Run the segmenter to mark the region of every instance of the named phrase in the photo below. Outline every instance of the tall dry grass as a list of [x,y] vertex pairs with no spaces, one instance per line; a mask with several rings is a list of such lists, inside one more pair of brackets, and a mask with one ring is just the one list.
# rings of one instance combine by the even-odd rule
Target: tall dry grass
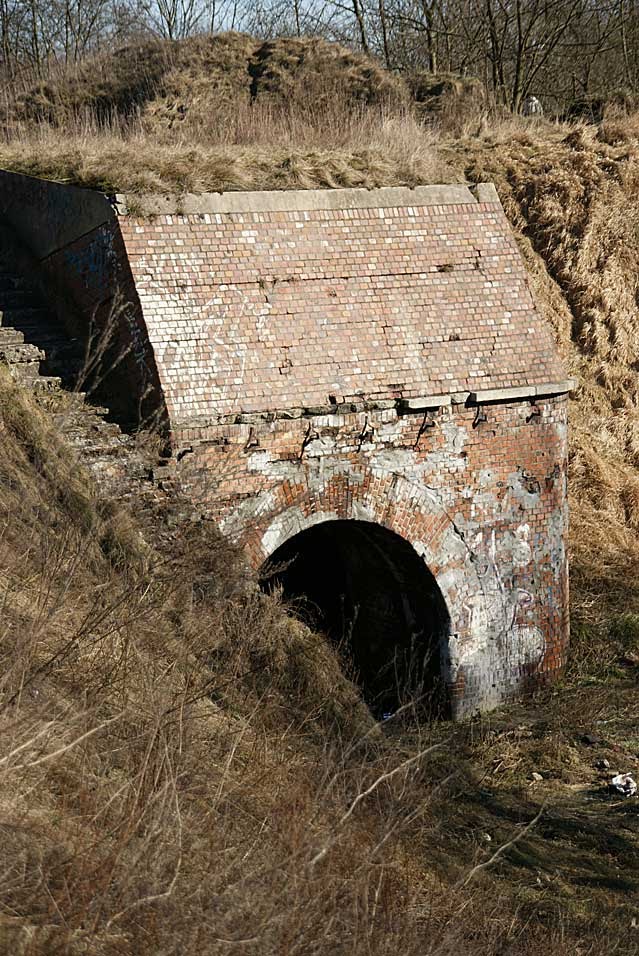
[[1,596],[0,767],[2,786],[0,865],[0,951],[7,954],[200,952],[359,953],[424,952],[424,940],[413,905],[418,893],[397,860],[399,835],[427,812],[432,792],[422,779],[430,744],[421,742],[407,752],[383,746],[377,728],[328,644],[286,615],[275,599],[257,593],[239,555],[180,500],[162,501],[135,520],[113,502],[100,499],[46,414],[0,369],[0,592]]
[[571,563],[573,622],[577,648],[591,664],[611,664],[620,653],[615,621],[620,614],[639,614],[639,590],[635,576],[639,553],[639,392],[637,372],[639,358],[638,288],[639,262],[639,129],[636,116],[614,113],[598,126],[579,125],[532,129],[526,137],[489,136],[481,141],[463,141],[455,146],[470,178],[493,178],[520,241],[539,305],[555,333],[568,366],[579,382],[570,412]]
[[111,52],[92,56],[77,64],[52,63],[47,77],[25,85],[20,91],[7,86],[5,96],[7,121],[43,120],[59,126],[88,108],[100,119],[116,113],[124,117],[137,112],[153,121],[154,117],[166,125],[193,117],[211,116],[220,107],[242,109],[250,100],[267,99],[283,104],[301,100],[329,107],[335,99],[345,100],[351,105],[401,105],[410,101],[409,89],[401,77],[386,72],[376,60],[320,38],[287,38],[265,41],[243,34],[231,32],[196,36],[177,41],[151,40],[130,44]]
[[362,107],[355,110],[294,110],[267,103],[248,105],[244,111],[220,110],[207,128],[201,123],[149,132],[141,119],[98,121],[92,115],[71,119],[62,130],[43,124],[16,127],[0,144],[0,165],[8,170],[111,192],[143,193],[168,191],[174,193],[260,189],[369,187],[455,181],[460,177],[442,160],[435,134],[407,112],[394,115],[376,107]]
[[209,190],[396,185],[450,180],[452,173],[439,154],[436,135],[416,117],[407,83],[383,70],[375,61],[321,40],[293,39],[264,42],[237,33],[194,38],[176,43],[147,42],[67,69],[53,68],[51,77],[23,92],[4,90],[4,132],[0,144],[0,163],[4,168],[113,191],[202,191]]
[[[531,908],[503,880],[493,883],[490,875],[503,854],[531,832],[506,821],[501,844],[478,846],[461,801],[478,787],[477,771],[465,761],[463,735],[453,743],[450,730],[412,723],[409,709],[382,732],[342,672],[332,647],[286,615],[276,599],[258,593],[240,555],[180,499],[164,498],[133,514],[99,496],[44,411],[0,369],[0,650],[3,656],[0,677],[0,952],[17,956],[211,953],[318,954],[431,954],[498,952],[538,956],[550,940],[559,956],[573,952],[582,927],[565,916],[532,926]],[[536,809],[524,800],[519,814],[527,825],[536,818]]]

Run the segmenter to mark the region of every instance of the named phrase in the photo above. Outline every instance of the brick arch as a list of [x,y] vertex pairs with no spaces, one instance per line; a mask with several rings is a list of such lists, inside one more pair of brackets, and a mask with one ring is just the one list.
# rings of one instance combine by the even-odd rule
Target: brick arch
[[[422,558],[437,583],[450,615],[451,628],[443,674],[449,686],[453,715],[469,713],[468,701],[473,700],[479,686],[494,688],[505,673],[510,673],[509,649],[517,629],[514,605],[502,581],[490,540],[466,540],[438,496],[430,489],[412,478],[396,473],[382,477],[366,466],[347,466],[342,462],[336,473],[329,473],[323,480],[314,469],[304,469],[305,477],[297,476],[297,483],[283,481],[256,498],[250,509],[238,508],[232,520],[223,522],[224,530],[241,543],[254,567],[258,568],[276,549],[300,532],[324,521],[350,519],[374,522],[394,532],[410,543]],[[543,668],[547,644],[530,666],[531,673]]]
[[413,546],[437,581],[452,617],[454,630],[464,636],[463,608],[473,605],[476,618],[486,612],[476,606],[482,597],[499,592],[492,568],[478,560],[471,543],[466,541],[434,491],[401,474],[379,477],[367,469],[343,469],[320,482],[317,475],[306,473],[306,482],[293,485],[286,480],[257,499],[255,508],[249,513],[239,511],[234,520],[224,523],[224,530],[241,543],[252,565],[257,569],[282,545],[297,534],[319,523],[341,519],[363,520],[378,524],[397,534]]

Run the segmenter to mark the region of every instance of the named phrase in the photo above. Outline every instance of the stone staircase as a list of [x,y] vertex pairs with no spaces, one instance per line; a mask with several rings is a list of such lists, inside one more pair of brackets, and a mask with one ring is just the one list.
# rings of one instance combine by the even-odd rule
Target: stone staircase
[[88,468],[105,493],[122,497],[139,496],[152,488],[153,469],[157,459],[151,448],[143,449],[136,438],[123,432],[118,425],[107,420],[108,409],[91,403],[84,392],[78,390],[77,384],[81,377],[84,354],[80,344],[69,337],[46,306],[36,288],[27,277],[12,270],[8,261],[11,257],[0,244],[0,364],[6,365],[15,381],[33,390],[39,403],[51,413],[61,433],[77,452],[79,460]]
[[38,387],[47,387],[46,379],[59,379],[58,384],[71,390],[75,385],[83,363],[83,350],[81,344],[67,335],[42,300],[33,283],[29,282],[28,278],[11,270],[4,249],[0,246],[0,310],[2,314],[0,341],[4,361],[15,367],[16,376],[25,383],[33,379],[43,379]]

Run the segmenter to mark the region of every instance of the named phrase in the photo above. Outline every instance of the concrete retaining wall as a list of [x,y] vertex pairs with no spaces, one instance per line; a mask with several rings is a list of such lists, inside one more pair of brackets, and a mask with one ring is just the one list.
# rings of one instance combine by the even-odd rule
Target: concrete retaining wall
[[68,332],[86,344],[88,354],[87,379],[79,384],[84,389],[96,389],[96,397],[109,406],[114,416],[128,426],[151,420],[165,429],[166,416],[159,378],[117,218],[112,204],[106,196],[93,191],[0,171],[0,221],[14,232],[20,243],[31,255],[39,273],[40,286]]

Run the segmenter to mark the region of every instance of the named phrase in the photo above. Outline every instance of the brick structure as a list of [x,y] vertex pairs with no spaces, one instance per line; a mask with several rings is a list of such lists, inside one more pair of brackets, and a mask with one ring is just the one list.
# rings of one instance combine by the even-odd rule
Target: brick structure
[[[103,288],[125,285],[129,307],[119,335],[131,334],[139,370],[132,370],[131,394],[149,401],[166,426],[182,485],[214,515],[225,532],[243,543],[254,566],[288,553],[305,563],[309,591],[329,569],[318,565],[319,546],[343,566],[343,591],[360,616],[358,640],[363,647],[362,606],[370,602],[371,646],[384,640],[375,620],[387,620],[406,635],[434,644],[454,715],[463,716],[548,680],[564,663],[568,637],[568,587],[566,537],[567,382],[550,335],[532,300],[525,270],[493,186],[398,189],[236,194],[184,198],[180,203],[150,198],[133,215],[122,201],[93,230],[108,251],[101,268]],[[421,583],[399,543],[399,539],[431,574]],[[322,543],[312,530],[331,522],[336,534]],[[74,241],[74,250],[87,245],[87,230]],[[357,546],[348,528],[363,529]]]

